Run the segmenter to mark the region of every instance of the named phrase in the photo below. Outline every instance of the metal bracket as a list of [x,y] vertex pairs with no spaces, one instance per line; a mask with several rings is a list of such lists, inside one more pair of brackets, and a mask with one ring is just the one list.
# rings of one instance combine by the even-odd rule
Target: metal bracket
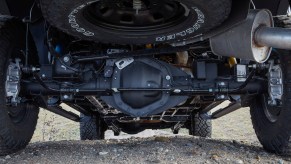
[[15,59],[15,64],[14,62],[10,62],[7,69],[5,87],[6,95],[7,99],[7,103],[13,105],[13,106],[17,106],[18,103],[20,103],[20,98],[18,97],[20,90],[20,82],[22,74],[21,75],[20,59]]
[[132,58],[125,58],[123,59],[122,59],[116,62],[115,64],[119,70],[121,70],[128,66],[129,65],[134,62],[134,59]]
[[270,104],[268,105],[277,105],[277,100],[282,100],[283,92],[283,78],[282,67],[281,69],[280,65],[276,65],[274,64],[274,60],[272,60],[269,62],[270,64],[268,75],[269,97],[270,98],[268,103]]

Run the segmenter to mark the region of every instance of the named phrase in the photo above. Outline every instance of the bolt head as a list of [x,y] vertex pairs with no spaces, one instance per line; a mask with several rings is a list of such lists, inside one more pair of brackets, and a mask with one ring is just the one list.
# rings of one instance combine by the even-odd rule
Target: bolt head
[[70,61],[70,58],[67,56],[66,55],[63,59],[63,61],[67,63],[68,62]]
[[221,87],[222,86],[225,86],[226,85],[225,82],[220,82]]
[[170,80],[171,78],[170,74],[169,76],[168,74],[166,77],[166,80]]

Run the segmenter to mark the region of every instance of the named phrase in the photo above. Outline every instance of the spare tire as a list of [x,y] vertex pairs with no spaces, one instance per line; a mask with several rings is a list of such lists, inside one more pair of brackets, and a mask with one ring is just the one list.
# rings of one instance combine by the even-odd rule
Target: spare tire
[[92,0],[41,0],[41,6],[44,17],[50,24],[68,34],[79,38],[85,40],[107,43],[132,44],[167,43],[182,41],[208,31],[221,24],[228,16],[230,12],[232,0]]

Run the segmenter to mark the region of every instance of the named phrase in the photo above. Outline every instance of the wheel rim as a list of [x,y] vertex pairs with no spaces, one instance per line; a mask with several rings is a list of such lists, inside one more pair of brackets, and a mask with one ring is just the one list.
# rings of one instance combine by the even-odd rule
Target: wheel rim
[[268,97],[269,96],[265,95],[261,98],[263,99],[263,103],[264,107],[263,105],[265,115],[269,121],[273,123],[277,122],[278,119],[280,115],[282,107],[278,106],[273,106],[269,105],[268,101]]
[[163,29],[171,27],[179,24],[187,18],[189,14],[189,10],[185,6],[180,3],[175,1],[155,0],[141,0],[141,9],[137,11],[133,6],[133,0],[110,0],[108,1],[98,1],[91,4],[85,8],[83,12],[85,19],[96,26],[100,26],[107,29],[111,29],[121,31],[149,31]]
[[280,63],[280,59],[269,60],[269,68],[267,78],[268,76],[268,94],[264,94],[262,97],[263,100],[264,110],[265,115],[270,122],[274,123],[277,121],[282,109],[282,104],[283,90],[283,74],[282,69],[279,63]]

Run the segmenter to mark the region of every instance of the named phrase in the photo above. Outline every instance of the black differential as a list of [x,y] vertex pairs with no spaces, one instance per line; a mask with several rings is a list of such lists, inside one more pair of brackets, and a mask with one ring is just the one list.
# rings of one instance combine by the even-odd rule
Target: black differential
[[[162,80],[163,80],[161,71],[146,64],[141,62],[135,62],[130,65],[121,71],[121,87],[124,88],[156,88],[154,89],[162,88]],[[121,93],[121,97],[123,101],[133,108],[136,109],[144,107],[157,101],[162,98],[162,92],[160,91],[127,91]]]

